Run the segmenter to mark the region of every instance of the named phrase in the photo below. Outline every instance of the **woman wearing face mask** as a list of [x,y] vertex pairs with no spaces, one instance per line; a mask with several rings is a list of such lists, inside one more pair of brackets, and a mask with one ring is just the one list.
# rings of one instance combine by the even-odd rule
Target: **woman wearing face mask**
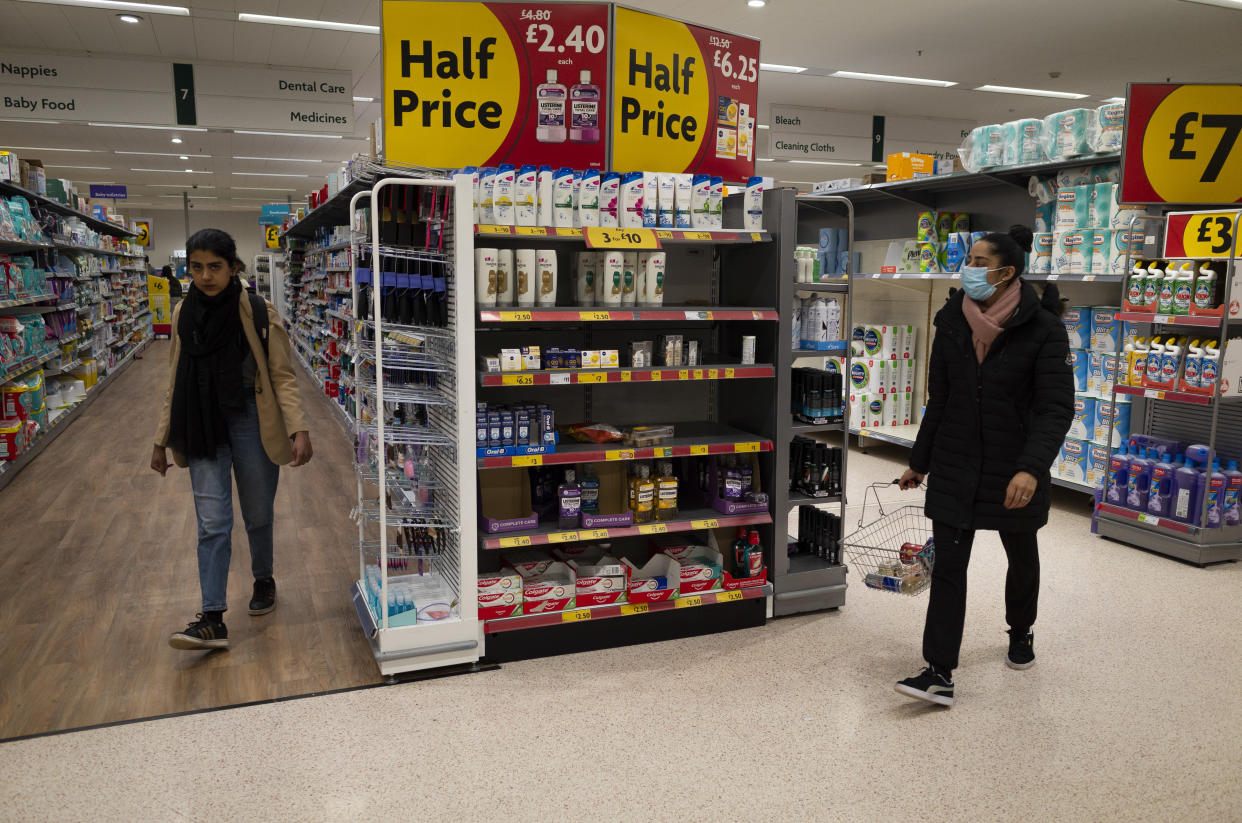
[[185,629],[170,635],[169,644],[176,649],[227,649],[228,633],[223,620],[231,552],[233,477],[235,481],[250,548],[254,587],[248,613],[261,616],[276,606],[276,588],[273,576],[273,508],[280,464],[303,466],[313,457],[293,368],[288,337],[270,303],[245,293],[239,274],[243,267],[231,235],[215,229],[203,229],[188,239],[186,247],[192,286],[174,311],[169,383],[150,466],[163,476],[169,466],[166,449],[171,446],[176,464],[189,469],[198,523],[198,561],[203,612]]
[[961,273],[962,290],[953,293],[934,319],[936,329],[929,366],[927,407],[900,488],[912,489],[928,478],[925,513],[932,520],[936,553],[923,642],[924,672],[897,684],[897,692],[948,707],[954,703],[953,669],[957,667],[965,617],[967,568],[976,530],[998,530],[1009,561],[1005,592],[1010,641],[1006,665],[1023,670],[1034,664],[1033,634],[1039,587],[1038,530],[1048,521],[1050,470],[1072,421],[1074,391],[1067,333],[1061,320],[1062,306],[1056,286],[1049,283],[1042,297],[1021,278],[1032,242],[1031,230],[1015,225],[1007,234],[993,233],[973,245]]

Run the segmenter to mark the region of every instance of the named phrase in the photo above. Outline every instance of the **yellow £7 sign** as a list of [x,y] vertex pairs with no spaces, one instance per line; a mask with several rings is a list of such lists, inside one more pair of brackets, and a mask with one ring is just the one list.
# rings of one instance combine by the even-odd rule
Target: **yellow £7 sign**
[[270,249],[280,249],[280,227],[273,225],[265,227],[265,239],[266,247]]
[[146,220],[139,220],[134,223],[135,230],[138,233],[133,242],[142,247],[149,247],[151,244],[151,231],[150,222]]

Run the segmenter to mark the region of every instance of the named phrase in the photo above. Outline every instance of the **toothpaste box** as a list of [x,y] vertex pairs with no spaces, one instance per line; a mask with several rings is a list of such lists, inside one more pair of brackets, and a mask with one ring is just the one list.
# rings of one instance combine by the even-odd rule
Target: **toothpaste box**
[[609,605],[626,601],[626,591],[629,580],[629,568],[612,556],[605,555],[591,562],[571,561],[567,564],[575,571],[575,599],[578,607],[605,605]]
[[720,553],[705,547],[700,547],[694,553],[679,561],[681,569],[679,593],[683,595],[694,594],[719,589],[721,585],[723,568],[723,558]]
[[480,596],[494,594],[520,594],[522,590],[522,578],[513,568],[507,568],[497,572],[487,573],[479,573],[478,580],[478,592]]
[[1127,402],[1113,403],[1109,401],[1101,400],[1096,403],[1096,423],[1092,440],[1099,443],[1108,444],[1113,448],[1118,448],[1129,438],[1131,422],[1131,404]]
[[1107,307],[1098,307],[1091,310],[1090,317],[1090,348],[1095,351],[1108,352],[1116,352],[1121,348],[1122,328],[1122,323],[1118,318],[1119,309]]
[[575,578],[573,570],[563,562],[555,561],[548,565],[544,572],[524,577],[523,598],[523,613],[528,614],[561,611],[575,608]]
[[1111,457],[1111,449],[1105,444],[1090,441],[1088,445],[1088,453],[1086,473],[1087,477],[1086,481],[1089,486],[1098,487],[1104,483],[1108,475],[1108,469]]
[[1090,351],[1080,348],[1070,350],[1071,365],[1073,369],[1076,392],[1083,393],[1089,391]]
[[1061,478],[1069,481],[1083,484],[1087,482],[1088,443],[1080,439],[1072,438],[1066,438],[1063,442],[1058,468],[1058,473]]
[[627,588],[627,596],[630,603],[639,603],[662,602],[672,600],[678,596],[680,584],[680,564],[667,554],[656,554],[640,568],[635,567],[630,561],[622,559],[622,563],[629,567],[629,582]]
[[478,618],[484,620],[506,618],[520,614],[524,605],[522,589],[511,592],[500,592],[488,594],[478,594]]
[[544,574],[554,562],[552,557],[545,551],[536,549],[527,549],[508,553],[502,557],[502,564],[514,570],[525,579]]
[[1094,436],[1096,397],[1086,394],[1076,394],[1074,402],[1074,415],[1067,436],[1071,438],[1082,440],[1089,440]]
[[698,541],[694,533],[686,534],[666,534],[653,536],[650,541],[650,547],[653,554],[659,553],[664,554],[679,562],[697,553],[711,552],[712,548]]
[[1082,349],[1091,348],[1091,308],[1084,306],[1069,307],[1063,315],[1063,319],[1069,338],[1069,345],[1071,349]]

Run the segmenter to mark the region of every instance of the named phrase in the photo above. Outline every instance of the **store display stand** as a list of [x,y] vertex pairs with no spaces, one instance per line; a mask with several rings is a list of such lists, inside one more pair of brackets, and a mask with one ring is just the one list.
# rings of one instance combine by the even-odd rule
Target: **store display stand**
[[[1116,403],[1118,395],[1128,396],[1138,408],[1132,412],[1131,430],[1170,440],[1196,443],[1209,446],[1209,464],[1223,450],[1232,455],[1242,455],[1242,399],[1222,396],[1223,383],[1218,378],[1213,394],[1160,390],[1114,383],[1111,400]],[[1098,503],[1096,525],[1100,535],[1199,566],[1242,559],[1242,525],[1207,528],[1165,517],[1159,517],[1102,501]],[[1210,259],[1224,263],[1225,271],[1218,281],[1223,285],[1222,317],[1163,315],[1141,312],[1124,312],[1118,316],[1123,322],[1147,324],[1152,334],[1181,331],[1215,335],[1223,359],[1230,329],[1242,323],[1227,316],[1234,298],[1232,287],[1237,268],[1237,238],[1235,233],[1228,257],[1167,258],[1153,252],[1145,258],[1196,262]],[[1149,242],[1165,235],[1168,217],[1148,217],[1145,223],[1158,225],[1148,236]],[[1202,495],[1198,522],[1207,523],[1208,496]],[[1125,306],[1127,288],[1123,281],[1120,305]],[[1119,365],[1123,354],[1120,344],[1114,354]],[[1241,210],[1232,215],[1234,227],[1242,217]],[[1135,261],[1127,257],[1127,272]]]

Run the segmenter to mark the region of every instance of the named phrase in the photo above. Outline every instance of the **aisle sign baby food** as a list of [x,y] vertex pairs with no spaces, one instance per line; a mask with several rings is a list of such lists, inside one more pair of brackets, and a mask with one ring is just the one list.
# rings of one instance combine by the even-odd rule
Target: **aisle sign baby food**
[[617,6],[615,13],[615,40],[613,113],[613,167],[617,169],[702,173],[742,182],[754,173],[754,143],[758,97],[759,41]]
[[432,0],[384,0],[382,14],[385,156],[393,161],[445,168],[506,163],[602,169],[606,159],[607,114],[605,100],[609,62],[610,5],[603,3],[461,2]]

